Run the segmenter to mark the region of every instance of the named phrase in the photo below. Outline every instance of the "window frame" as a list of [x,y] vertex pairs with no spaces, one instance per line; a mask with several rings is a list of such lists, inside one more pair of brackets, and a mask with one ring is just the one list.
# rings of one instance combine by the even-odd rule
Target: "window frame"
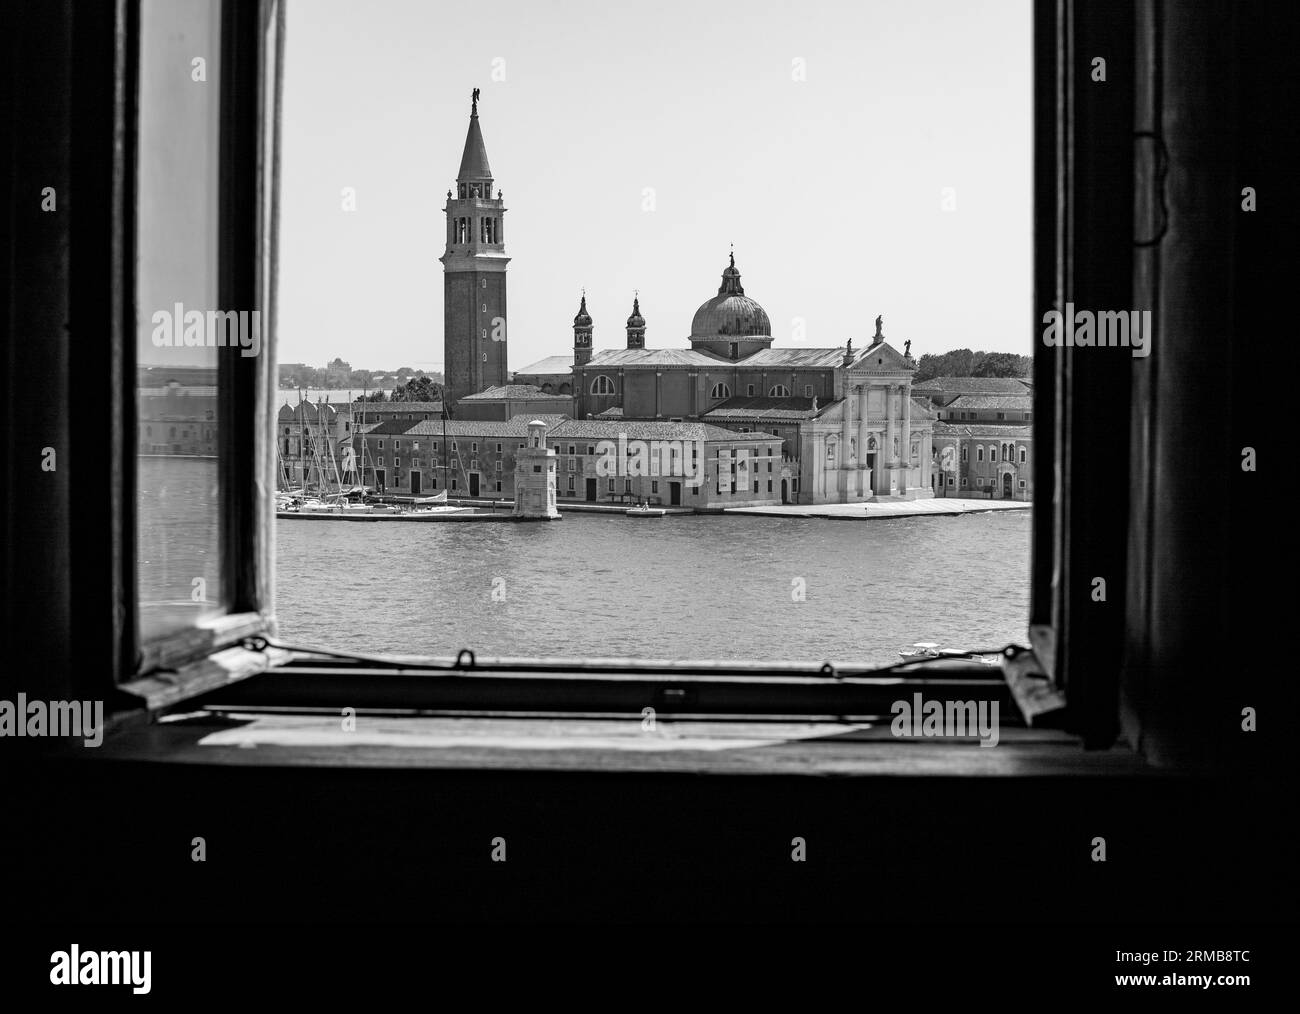
[[[1124,654],[1127,511],[1099,498],[1115,489],[1101,477],[1128,474],[1130,446],[1140,432],[1152,433],[1150,445],[1168,437],[1151,427],[1171,419],[1151,400],[1132,406],[1133,362],[1041,345],[1043,311],[1070,300],[1081,306],[1124,306],[1132,299],[1134,258],[1116,255],[1134,242],[1134,70],[1124,61],[1111,61],[1104,106],[1086,86],[1089,53],[1138,51],[1140,65],[1152,58],[1151,28],[1068,3],[1034,8],[1034,289],[1030,333],[1034,342],[1034,516],[1032,524],[1029,638],[1061,703],[1069,696],[1069,727],[1082,730],[1090,746],[1114,741],[1119,660]],[[79,18],[70,64],[78,84],[68,122],[75,152],[71,182],[85,211],[67,228],[71,249],[70,319],[112,335],[102,351],[80,341],[75,359],[78,373],[105,381],[48,416],[53,430],[81,448],[107,449],[93,475],[111,489],[109,510],[90,525],[69,525],[69,611],[78,633],[75,653],[88,673],[103,672],[105,658],[113,658],[111,690],[140,669],[134,581],[128,561],[133,558],[136,413],[133,403],[135,316],[131,263],[133,238],[121,222],[134,222],[134,125],[130,118],[139,0],[124,0],[116,6],[90,4]],[[230,484],[232,526],[222,559],[232,561],[231,619],[246,615],[272,633],[273,547],[270,505],[253,495],[259,480],[269,486],[274,472],[265,420],[274,391],[274,206],[267,221],[258,220],[259,153],[278,163],[275,115],[263,118],[268,80],[278,94],[283,41],[283,7],[274,0],[227,0],[222,14],[237,30],[222,33],[223,80],[234,104],[222,107],[222,195],[236,202],[222,209],[222,304],[267,310],[264,354],[246,365],[223,362],[233,381],[222,405],[233,421],[219,439],[251,452],[252,469]],[[1108,608],[1096,609],[1080,576],[1085,567],[1116,574]],[[173,661],[209,659],[217,644],[234,644],[240,637],[228,631],[179,650]],[[1139,613],[1155,578],[1150,567],[1129,577]],[[265,51],[260,31],[269,21],[277,24],[273,56]],[[48,499],[8,508],[20,520],[46,505]],[[268,302],[258,299],[264,255],[269,255]],[[1150,533],[1133,535],[1138,559],[1149,550]],[[1152,491],[1142,486],[1136,507],[1151,511]],[[1134,429],[1119,455],[1113,434]],[[140,692],[150,708],[167,695]],[[21,364],[44,360],[24,349]],[[199,684],[188,684],[167,699],[178,699]],[[100,606],[108,589],[115,609]]]

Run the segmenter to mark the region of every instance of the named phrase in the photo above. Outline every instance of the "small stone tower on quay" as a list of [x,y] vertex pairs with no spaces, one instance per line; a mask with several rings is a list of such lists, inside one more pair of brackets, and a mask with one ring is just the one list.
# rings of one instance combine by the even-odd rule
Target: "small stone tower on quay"
[[514,518],[526,520],[552,520],[560,517],[556,504],[556,452],[545,443],[546,424],[539,420],[533,420],[528,425],[527,445],[516,453]]

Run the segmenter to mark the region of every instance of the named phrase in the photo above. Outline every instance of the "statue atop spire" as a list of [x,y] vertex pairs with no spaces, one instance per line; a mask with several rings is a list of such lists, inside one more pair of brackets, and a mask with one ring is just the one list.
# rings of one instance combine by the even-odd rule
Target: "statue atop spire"
[[480,89],[476,86],[472,92],[472,111],[471,115],[476,116],[477,114],[477,105],[480,95]]

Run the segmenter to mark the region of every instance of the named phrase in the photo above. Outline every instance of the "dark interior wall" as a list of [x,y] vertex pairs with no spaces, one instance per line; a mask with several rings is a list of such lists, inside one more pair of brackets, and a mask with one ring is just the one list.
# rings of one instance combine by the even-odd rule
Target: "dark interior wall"
[[[6,301],[4,350],[4,494],[0,499],[4,513],[5,642],[15,647],[18,664],[0,667],[0,687],[9,696],[20,689],[36,690],[54,697],[73,697],[72,564],[70,548],[71,497],[77,460],[69,414],[71,333],[70,289],[73,222],[84,205],[72,191],[74,150],[72,77],[73,29],[70,3],[20,2],[6,10],[4,141],[8,185],[4,210]],[[52,449],[54,470],[46,471],[47,448]],[[52,191],[52,210],[43,210],[48,188]],[[40,659],[39,670],[24,664]]]
[[[541,772],[227,768],[109,762],[86,772],[68,768],[34,781],[19,777],[12,803],[26,830],[6,868],[32,870],[78,869],[77,878],[39,878],[9,887],[39,900],[35,920],[338,921],[760,920],[992,925],[1027,921],[1093,923],[1293,919],[1297,872],[1269,842],[1276,828],[1268,807],[1243,806],[1241,782],[1089,778],[833,778]],[[1255,799],[1280,801],[1283,785],[1258,783],[1249,790]],[[506,838],[507,863],[490,862],[491,840]],[[795,835],[807,843],[807,863],[790,861]],[[1092,862],[1092,840],[1106,837],[1107,862]],[[191,861],[191,840],[205,838],[206,862]]]

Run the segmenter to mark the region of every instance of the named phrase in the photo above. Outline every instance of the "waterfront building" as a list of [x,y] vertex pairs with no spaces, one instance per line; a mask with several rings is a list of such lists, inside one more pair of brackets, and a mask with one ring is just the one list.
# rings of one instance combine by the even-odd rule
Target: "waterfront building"
[[1033,500],[1033,388],[1030,378],[940,377],[913,386],[917,394],[929,400],[937,415],[933,437],[934,470],[932,479],[936,496],[997,499]]
[[[507,420],[417,420],[393,418],[367,429],[360,437],[362,448],[357,457],[364,470],[365,484],[390,495],[427,496],[446,490],[452,496],[513,498],[517,453],[526,447],[529,423],[537,417],[526,413]],[[560,415],[543,415],[539,419],[550,427],[565,419]]]
[[708,510],[745,506],[767,506],[781,503],[782,449],[779,436],[755,430],[743,433],[697,421],[648,421],[608,419],[563,420],[548,431],[547,439],[557,452],[559,464],[557,482],[561,498],[597,503],[648,503]]
[[1032,381],[1027,378],[966,377],[944,376],[913,384],[913,392],[919,397],[928,398],[937,408],[944,408],[957,398],[968,395],[985,396],[1022,396],[1032,393]]
[[138,453],[148,455],[197,456],[215,456],[217,452],[217,387],[213,385],[185,385],[173,380],[160,386],[140,387],[138,391]]
[[556,506],[556,453],[546,442],[547,422],[535,419],[528,422],[526,444],[516,453],[514,506],[513,515],[518,518],[544,520],[554,519],[560,516]]
[[445,253],[440,259],[444,269],[444,373],[447,396],[453,405],[462,397],[508,383],[506,271],[510,259],[505,253],[503,224],[506,210],[500,190],[493,198],[493,175],[488,160],[477,111],[478,89],[474,89],[470,121],[454,191],[447,191]]
[[1033,396],[1027,393],[1016,395],[967,394],[958,396],[936,411],[941,420],[953,422],[991,422],[1025,423],[1032,420]]
[[[556,498],[606,504],[642,502],[709,510],[730,507],[780,504],[781,442],[775,435],[760,431],[739,432],[699,422],[575,420],[559,415],[542,415],[546,443],[556,454]],[[520,452],[526,449],[532,416],[525,414],[503,421],[436,420],[420,421],[394,419],[367,429],[360,437],[366,484],[392,495],[428,496],[445,489],[452,496],[514,499]]]
[[1033,501],[1033,425],[1022,423],[954,423],[934,422],[934,495],[944,497]]

